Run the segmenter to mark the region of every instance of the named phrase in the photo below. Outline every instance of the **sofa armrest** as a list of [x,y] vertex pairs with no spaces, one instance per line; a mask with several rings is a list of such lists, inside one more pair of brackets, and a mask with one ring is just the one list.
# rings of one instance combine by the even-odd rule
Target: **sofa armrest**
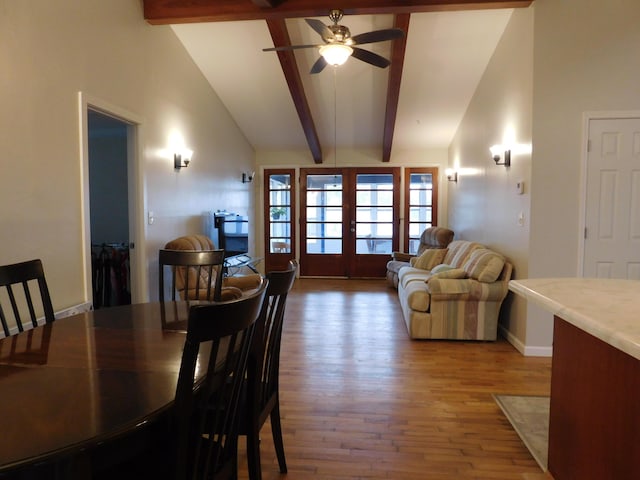
[[506,296],[508,292],[508,281],[498,281],[490,283],[486,283],[473,280],[472,289],[472,296],[480,301],[502,301]]
[[464,295],[473,300],[482,301],[502,301],[506,296],[508,292],[508,281],[499,281],[491,283],[486,283],[471,279],[443,279],[435,277],[428,280],[428,289],[434,298],[443,299],[457,299]]
[[407,254],[409,253],[397,252],[392,252],[392,259],[398,261],[400,261],[409,262],[411,258],[415,257],[415,255]]
[[433,277],[427,281],[428,290],[432,296],[432,301],[437,300],[458,300],[472,297],[471,296],[472,288],[471,282],[474,280],[466,279],[450,279]]

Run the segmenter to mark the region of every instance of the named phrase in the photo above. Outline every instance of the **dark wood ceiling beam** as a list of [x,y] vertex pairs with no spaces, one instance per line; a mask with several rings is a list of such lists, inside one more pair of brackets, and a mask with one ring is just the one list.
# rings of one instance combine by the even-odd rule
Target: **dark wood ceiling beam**
[[257,6],[263,8],[272,8],[278,5],[281,2],[278,0],[250,0]]
[[[322,152],[319,139],[304,90],[302,81],[293,51],[279,51],[277,54],[295,106],[308,144],[314,161],[317,164],[323,163]],[[278,20],[266,20],[275,47],[281,46],[292,45],[284,19]]]
[[388,84],[384,122],[383,147],[382,162],[390,162],[392,145],[399,99],[401,81],[407,41],[409,30],[410,14],[400,14],[395,17],[394,27],[405,31],[405,36],[392,42],[391,61]]
[[[330,9],[336,8],[336,0],[288,0],[284,1],[272,0],[143,0],[144,17],[151,24],[166,24],[204,22],[294,18],[299,17],[325,17]],[[406,14],[422,12],[506,8],[523,8],[532,4],[534,0],[339,0],[339,6],[346,15],[385,14]]]

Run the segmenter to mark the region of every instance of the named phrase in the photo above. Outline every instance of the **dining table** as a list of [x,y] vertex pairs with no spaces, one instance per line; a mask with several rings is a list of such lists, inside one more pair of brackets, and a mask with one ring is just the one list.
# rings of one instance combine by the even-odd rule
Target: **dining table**
[[[150,447],[165,432],[174,397],[186,334],[189,306],[187,302],[152,302],[93,310],[70,316],[0,340],[0,478],[92,478],[112,464],[135,454],[137,450]],[[205,347],[199,355],[209,355]]]

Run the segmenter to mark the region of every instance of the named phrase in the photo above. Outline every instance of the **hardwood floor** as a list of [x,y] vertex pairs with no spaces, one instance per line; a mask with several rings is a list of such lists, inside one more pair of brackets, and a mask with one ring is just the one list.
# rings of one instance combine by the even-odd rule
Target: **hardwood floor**
[[[395,291],[382,280],[336,280],[298,279],[288,300],[282,344],[280,375],[282,425],[289,473],[284,477],[279,474],[268,421],[262,431],[261,451],[263,479],[429,479],[505,479],[550,480],[551,476],[542,472],[493,399],[491,393],[549,395],[551,359],[524,357],[502,338],[495,342],[413,341],[408,337]],[[240,440],[240,479],[248,479],[244,436]]]

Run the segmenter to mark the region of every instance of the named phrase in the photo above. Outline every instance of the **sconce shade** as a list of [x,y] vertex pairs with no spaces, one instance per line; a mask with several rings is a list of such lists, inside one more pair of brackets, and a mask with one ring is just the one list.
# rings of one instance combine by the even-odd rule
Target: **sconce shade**
[[347,45],[339,44],[328,44],[330,45],[325,45],[319,48],[319,52],[329,65],[338,66],[344,64],[347,60],[353,53],[353,49]]

